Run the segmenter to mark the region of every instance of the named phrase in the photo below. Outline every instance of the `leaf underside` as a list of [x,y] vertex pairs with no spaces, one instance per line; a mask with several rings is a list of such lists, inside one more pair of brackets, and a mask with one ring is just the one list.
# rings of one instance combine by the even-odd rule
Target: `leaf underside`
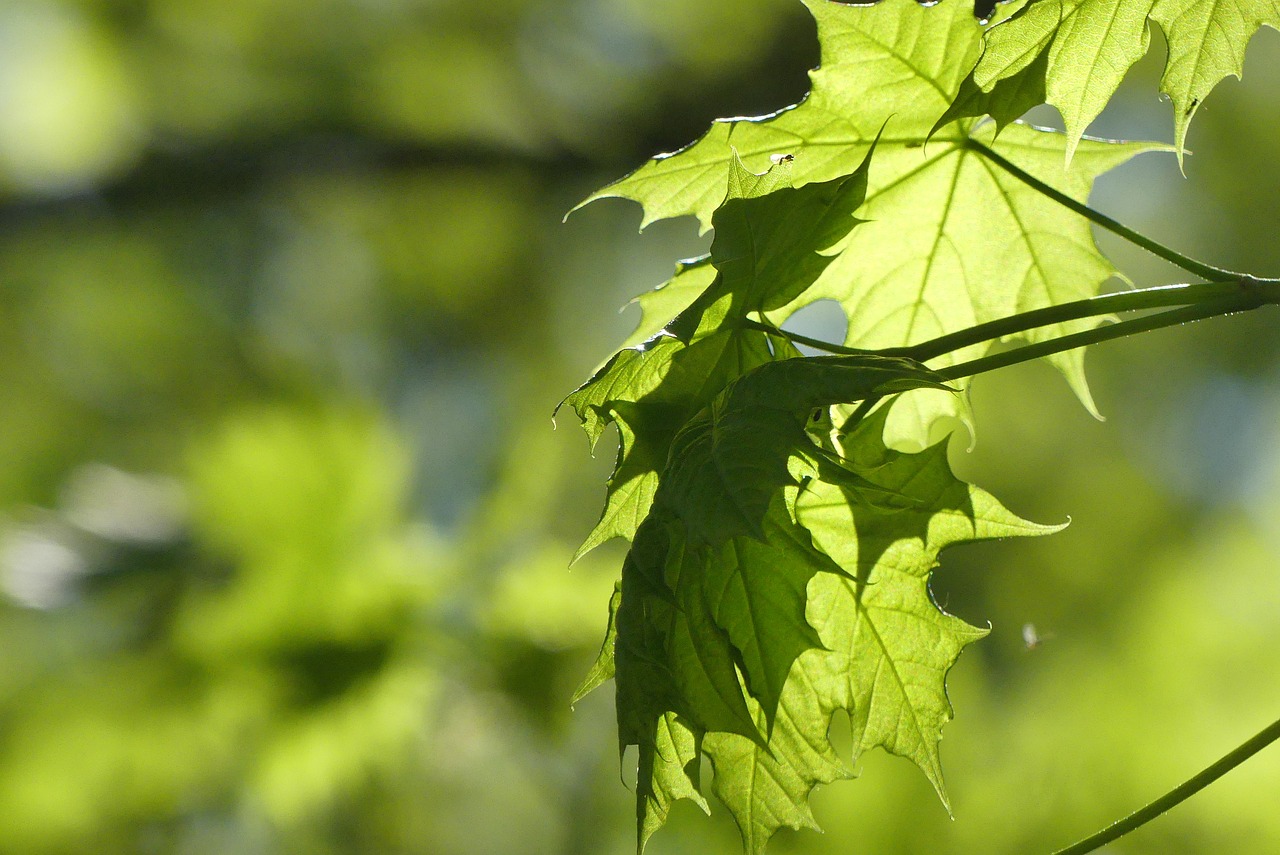
[[[1053,531],[1017,518],[986,493],[953,477],[944,442],[913,454],[883,446],[883,409],[826,448],[804,428],[810,404],[822,406],[880,390],[935,382],[930,371],[916,364],[882,357],[836,357],[771,363],[730,384],[677,438],[654,503],[624,564],[614,650],[620,745],[639,747],[637,798],[640,847],[664,821],[673,800],[687,797],[708,808],[700,790],[699,759],[709,758],[715,772],[714,793],[730,809],[749,852],[759,852],[779,827],[816,827],[806,802],[814,786],[845,776],[862,751],[880,747],[916,762],[946,802],[938,751],[941,728],[952,716],[943,681],[963,648],[986,633],[942,612],[932,600],[927,583],[941,549],[954,543]],[[839,758],[826,736],[837,710],[847,710],[853,724],[854,757]]]

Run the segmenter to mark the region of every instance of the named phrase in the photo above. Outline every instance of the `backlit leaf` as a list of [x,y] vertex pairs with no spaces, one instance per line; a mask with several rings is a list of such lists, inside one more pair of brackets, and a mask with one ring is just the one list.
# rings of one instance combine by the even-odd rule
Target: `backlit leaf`
[[[798,355],[784,338],[737,323],[746,314],[762,315],[794,300],[809,289],[833,259],[825,251],[845,240],[861,221],[854,217],[867,192],[865,163],[849,175],[795,189],[790,187],[789,163],[781,163],[760,174],[751,173],[735,160],[720,166],[727,199],[715,217],[717,232],[709,260],[715,277],[660,331],[641,344],[620,350],[594,377],[564,400],[578,415],[593,445],[610,422],[619,424],[619,458],[609,482],[605,508],[600,521],[579,551],[579,555],[614,536],[631,537],[648,511],[674,433],[730,382],[761,364]],[[671,287],[687,276],[705,280],[709,265],[693,264],[678,273]]]
[[[1016,124],[995,139],[995,128],[968,120],[954,122],[930,136],[936,122],[948,111],[979,53],[983,30],[974,20],[970,3],[948,0],[928,9],[910,0],[886,0],[871,8],[806,0],[818,24],[823,65],[811,74],[813,92],[800,104],[765,117],[718,121],[702,139],[682,151],[657,158],[587,200],[618,195],[644,205],[644,222],[692,213],[707,227],[722,197],[723,166],[736,153],[749,168],[764,165],[771,156],[791,155],[795,182],[829,181],[861,164],[883,128],[870,168],[866,202],[857,216],[868,221],[832,250],[834,258],[815,284],[769,317],[777,323],[806,303],[825,298],[840,302],[850,320],[845,344],[863,349],[908,345],[1021,311],[1092,296],[1115,271],[1095,247],[1088,222],[1002,172],[970,145],[971,138],[991,146],[1020,167],[1078,200],[1086,198],[1094,178],[1152,145],[1085,140],[1079,144],[1071,172],[1063,169],[1067,136]],[[923,448],[936,418],[962,413],[959,399],[932,393],[896,410],[888,425],[891,443]],[[1091,410],[1079,351],[1050,358]],[[1084,328],[1090,321],[1041,329],[1025,338],[1039,340]],[[950,354],[953,362],[981,355],[981,347]]]
[[1159,89],[1170,97],[1174,110],[1175,146],[1181,155],[1191,118],[1215,85],[1228,75],[1240,77],[1247,44],[1262,25],[1280,28],[1279,0],[1034,0],[987,33],[984,50],[967,84],[965,103],[956,107],[952,115],[1005,114],[1013,91],[1040,85],[1047,101],[1059,109],[1069,136],[1068,157],[1086,129],[1108,103],[1128,70],[1147,52],[1150,42],[1148,21],[1160,25],[1169,48]]
[[[735,816],[748,851],[759,852],[778,827],[814,827],[806,799],[814,786],[848,774],[826,737],[835,710],[849,710],[857,753],[877,746],[915,761],[945,799],[937,750],[941,727],[951,716],[943,680],[964,646],[986,633],[938,610],[928,592],[928,578],[942,547],[963,541],[1052,531],[1020,520],[985,493],[952,477],[943,443],[913,455],[883,447],[883,409],[829,450],[814,442],[804,425],[812,409],[938,382],[935,374],[911,361],[872,356],[794,359],[762,365],[729,385],[676,436],[650,514],[639,529],[623,570],[615,649],[620,743],[639,747],[638,813],[641,845],[665,818],[673,797],[691,798],[706,807],[699,789],[697,744],[715,767],[717,795]],[[688,731],[683,754],[668,744],[672,723]]]

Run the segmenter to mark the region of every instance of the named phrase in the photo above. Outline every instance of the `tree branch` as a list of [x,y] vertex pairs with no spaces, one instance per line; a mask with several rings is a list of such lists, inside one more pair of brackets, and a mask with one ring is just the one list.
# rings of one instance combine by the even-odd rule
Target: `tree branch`
[[[745,319],[740,322],[747,328],[762,330],[829,353],[855,356],[868,355],[908,357],[923,362],[970,346],[1043,327],[1091,317],[1107,317],[1119,312],[1175,307],[1206,308],[1181,316],[1187,320],[1170,320],[1153,325],[1141,326],[1140,319],[1025,346],[987,359],[1007,359],[1035,347],[1042,352],[1020,356],[1016,362],[1130,334],[1119,330],[1138,331],[1280,303],[1280,280],[1238,276],[1234,280],[1162,286],[1099,296],[1029,311],[977,325],[913,345],[879,349],[862,349],[834,344],[783,330],[766,323]],[[983,360],[976,360],[965,365],[975,365]]]
[[972,376],[1049,355],[1131,335],[1255,308],[1262,304],[1239,298],[1225,298],[1170,310],[1081,332],[1042,342],[1032,344],[940,369],[937,373],[944,379],[951,380]]
[[1056,851],[1053,855],[1084,855],[1138,828],[1182,802],[1242,763],[1276,740],[1280,738],[1280,720],[1277,720],[1247,741],[1179,786],[1135,812],[1096,833],[1065,848]]

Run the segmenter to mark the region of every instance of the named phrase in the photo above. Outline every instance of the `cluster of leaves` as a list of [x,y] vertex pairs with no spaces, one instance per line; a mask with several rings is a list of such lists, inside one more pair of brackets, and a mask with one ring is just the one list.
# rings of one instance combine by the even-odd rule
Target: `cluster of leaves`
[[[645,315],[634,338],[567,400],[594,443],[614,423],[621,441],[602,516],[581,552],[618,535],[633,542],[611,603],[608,637],[579,695],[614,677],[621,747],[639,746],[637,805],[640,848],[663,822],[674,799],[689,798],[705,808],[700,759],[712,761],[715,792],[733,814],[749,851],[759,852],[778,827],[814,826],[806,801],[813,786],[849,775],[826,736],[834,713],[849,711],[856,753],[878,746],[915,761],[946,802],[938,756],[941,727],[951,716],[944,679],[963,647],[985,633],[938,609],[927,585],[940,550],[951,543],[1054,531],[1019,519],[986,493],[953,477],[935,430],[944,415],[968,420],[962,384],[948,386],[937,371],[982,354],[985,343],[930,354],[932,369],[911,358],[911,348],[995,319],[1092,296],[1116,271],[1094,246],[1089,223],[1002,164],[1067,197],[1084,200],[1097,176],[1156,144],[1102,142],[1080,136],[1146,46],[1148,17],[1165,28],[1171,47],[1163,87],[1174,99],[1179,153],[1194,106],[1223,75],[1239,71],[1244,44],[1262,23],[1277,23],[1276,3],[1256,0],[1216,3],[1029,0],[988,30],[960,0],[928,8],[903,0],[867,7],[805,0],[818,25],[823,58],[804,102],[770,116],[722,121],[686,150],[659,157],[585,201],[616,195],[642,203],[645,222],[690,213],[716,232],[709,256],[682,264],[670,282],[639,299]],[[819,299],[837,300],[849,318],[843,356],[802,357],[780,325],[790,314]],[[1025,109],[1047,101],[1062,109],[1066,135],[1013,122]],[[1086,406],[1092,409],[1079,350],[1051,358]],[[1074,320],[1022,334],[1024,341],[1049,341],[1098,323]]]
[[1088,125],[1102,112],[1130,68],[1146,54],[1150,44],[1149,21],[1160,26],[1169,48],[1159,90],[1172,99],[1175,145],[1181,155],[1191,119],[1209,92],[1229,74],[1240,78],[1247,43],[1263,24],[1280,29],[1280,3],[1275,0],[1221,0],[1217,2],[1177,0],[1032,0],[988,33],[981,58],[966,78],[962,94],[947,116],[989,114],[1004,123],[1042,102],[1054,105],[1062,115],[1067,133],[1067,152],[1069,158]]

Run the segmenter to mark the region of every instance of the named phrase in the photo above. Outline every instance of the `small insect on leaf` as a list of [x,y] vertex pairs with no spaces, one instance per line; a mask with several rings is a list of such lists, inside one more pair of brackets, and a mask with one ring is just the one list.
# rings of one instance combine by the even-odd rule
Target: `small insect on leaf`
[[775,153],[770,156],[770,161],[775,165],[792,162],[795,158],[793,154],[787,153]]

